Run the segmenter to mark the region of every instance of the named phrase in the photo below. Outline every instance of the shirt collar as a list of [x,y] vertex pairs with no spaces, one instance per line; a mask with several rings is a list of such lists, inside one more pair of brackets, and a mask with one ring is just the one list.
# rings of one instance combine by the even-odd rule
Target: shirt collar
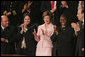
[[84,21],[83,19],[83,23],[84,25]]
[[1,27],[4,31],[5,28],[5,26],[4,28],[1,24]]

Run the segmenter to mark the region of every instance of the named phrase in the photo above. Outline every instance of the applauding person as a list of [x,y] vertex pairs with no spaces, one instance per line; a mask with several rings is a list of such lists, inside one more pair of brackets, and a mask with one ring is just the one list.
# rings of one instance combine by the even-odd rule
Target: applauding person
[[37,47],[36,50],[36,56],[52,56],[52,46],[53,48],[52,42],[50,38],[52,35],[54,31],[54,28],[52,23],[51,22],[51,12],[47,11],[46,10],[43,14],[44,24],[39,26],[38,29],[37,35],[35,30],[34,29],[34,34],[36,41],[38,41]]
[[31,56],[34,56],[35,54],[35,48],[36,42],[34,38],[33,31],[34,27],[30,24],[31,20],[30,15],[29,14],[25,14],[24,17],[24,23],[19,26],[18,29],[17,36],[18,40],[17,45],[17,53],[20,54]]

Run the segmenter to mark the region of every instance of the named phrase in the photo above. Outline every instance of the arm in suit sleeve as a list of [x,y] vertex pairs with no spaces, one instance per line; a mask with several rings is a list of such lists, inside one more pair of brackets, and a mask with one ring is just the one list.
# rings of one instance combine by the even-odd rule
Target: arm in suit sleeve
[[55,32],[54,32],[52,36],[51,37],[52,42],[56,42],[58,36],[57,36]]

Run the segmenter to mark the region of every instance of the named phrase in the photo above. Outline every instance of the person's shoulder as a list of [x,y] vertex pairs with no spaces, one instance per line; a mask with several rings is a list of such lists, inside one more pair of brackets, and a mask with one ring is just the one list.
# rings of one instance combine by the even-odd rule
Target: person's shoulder
[[13,26],[11,25],[7,27],[9,30],[16,30],[16,26]]
[[16,26],[19,28],[22,27],[23,23]]
[[11,25],[7,27],[11,28],[15,28],[15,26]]
[[42,24],[37,27],[39,28],[43,28],[45,24]]

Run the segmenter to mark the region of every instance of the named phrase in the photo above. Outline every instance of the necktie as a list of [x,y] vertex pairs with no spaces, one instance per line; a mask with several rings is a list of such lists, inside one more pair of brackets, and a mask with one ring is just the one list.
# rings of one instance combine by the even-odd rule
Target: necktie
[[52,2],[51,6],[53,10],[54,7],[54,2],[56,1],[52,1]]

